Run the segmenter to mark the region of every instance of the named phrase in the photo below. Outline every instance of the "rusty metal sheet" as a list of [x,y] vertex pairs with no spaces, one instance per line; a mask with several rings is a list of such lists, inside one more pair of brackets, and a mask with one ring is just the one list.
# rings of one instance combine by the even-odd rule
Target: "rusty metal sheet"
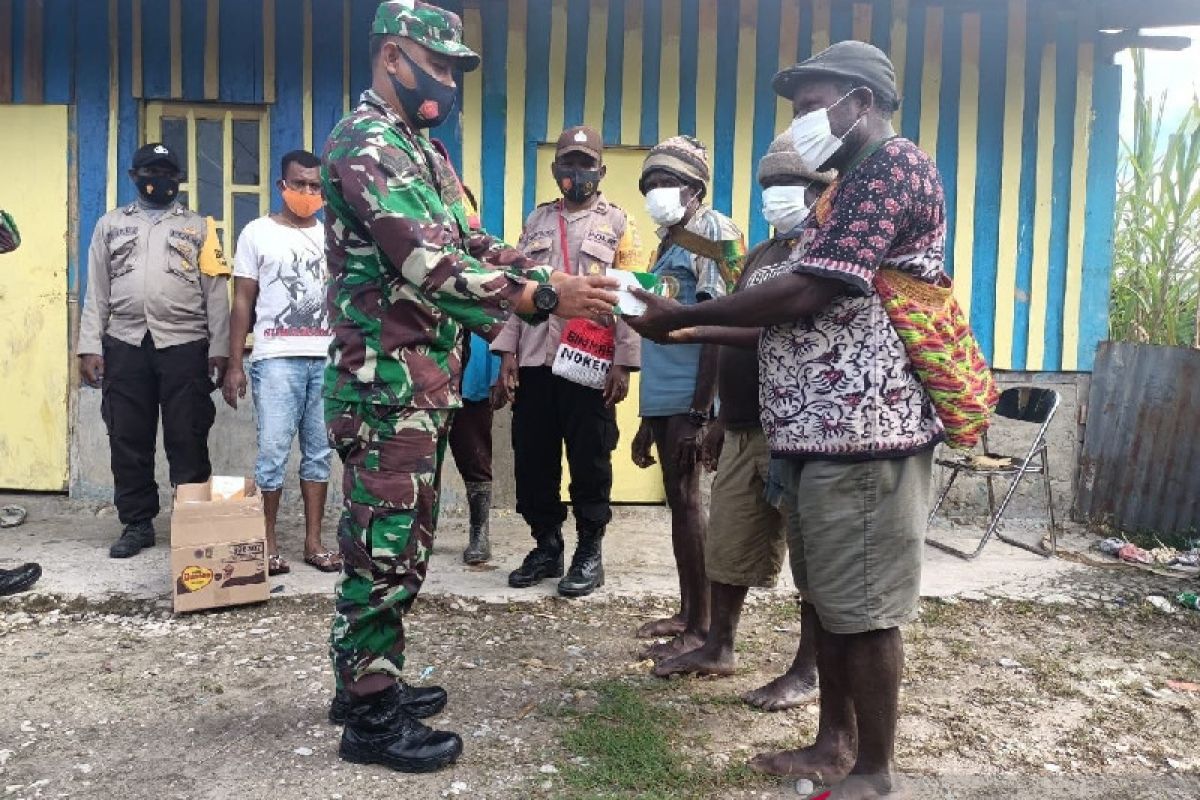
[[1104,342],[1099,347],[1091,383],[1080,472],[1077,511],[1087,521],[1111,523],[1122,530],[1176,535],[1200,531],[1200,350],[1144,345],[1121,342]]

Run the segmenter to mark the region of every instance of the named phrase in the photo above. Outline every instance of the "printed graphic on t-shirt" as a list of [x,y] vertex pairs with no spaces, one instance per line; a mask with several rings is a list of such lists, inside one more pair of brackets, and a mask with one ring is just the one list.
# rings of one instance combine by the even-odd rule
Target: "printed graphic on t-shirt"
[[324,281],[325,263],[324,254],[315,254],[307,252],[293,252],[291,260],[279,264],[273,278],[260,285],[260,291],[268,291],[274,283],[280,283],[286,303],[273,309],[259,309],[275,312],[264,317],[263,338],[291,336],[329,337],[329,333],[325,303]]
[[252,359],[283,357],[326,357],[331,339],[326,304],[327,269],[324,248],[323,227],[319,225],[303,228],[290,227],[265,217],[248,224],[239,239],[234,268],[234,278],[250,278],[258,282],[258,295],[255,308],[254,347]]

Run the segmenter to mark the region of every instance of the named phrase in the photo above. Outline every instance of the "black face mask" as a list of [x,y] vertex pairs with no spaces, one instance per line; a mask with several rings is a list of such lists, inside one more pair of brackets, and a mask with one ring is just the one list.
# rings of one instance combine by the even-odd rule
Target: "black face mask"
[[416,88],[411,89],[405,86],[393,75],[389,76],[394,90],[402,107],[415,127],[419,129],[436,127],[442,124],[451,114],[457,99],[457,89],[443,84],[416,63],[401,48],[400,53],[409,65],[417,84]]
[[581,203],[594,195],[598,190],[602,172],[598,169],[586,169],[553,165],[552,172],[564,197],[572,202]]
[[180,183],[178,177],[166,176],[137,176],[136,181],[136,188],[143,199],[150,204],[160,206],[166,206],[175,200],[178,194]]

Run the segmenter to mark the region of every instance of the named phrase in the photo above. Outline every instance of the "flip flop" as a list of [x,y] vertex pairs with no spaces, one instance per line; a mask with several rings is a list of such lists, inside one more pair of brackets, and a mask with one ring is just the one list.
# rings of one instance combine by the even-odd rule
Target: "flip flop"
[[342,562],[340,553],[333,551],[326,551],[324,552],[311,554],[304,556],[304,562],[321,572],[328,573],[339,572],[342,568]]
[[291,571],[290,565],[285,561],[281,555],[276,554],[269,556],[268,567],[268,575],[273,576],[287,574]]
[[14,505],[8,505],[0,508],[0,528],[10,528],[19,526],[25,521],[27,514],[26,510],[22,507]]

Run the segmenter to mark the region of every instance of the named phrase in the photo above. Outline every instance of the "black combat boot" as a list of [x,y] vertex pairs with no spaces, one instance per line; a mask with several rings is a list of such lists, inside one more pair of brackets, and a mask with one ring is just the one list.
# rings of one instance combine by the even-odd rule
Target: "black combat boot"
[[463,746],[461,737],[456,733],[433,730],[404,710],[396,695],[400,690],[398,685],[382,691],[362,697],[352,697],[338,755],[345,761],[362,764],[381,764],[401,772],[420,773],[435,771],[455,762],[462,752]]
[[121,536],[110,548],[109,554],[111,558],[129,558],[140,553],[142,549],[154,546],[155,542],[155,531],[152,521],[147,520],[126,525]]
[[533,533],[538,545],[526,556],[521,566],[509,575],[508,582],[511,587],[518,588],[530,587],[547,578],[560,578],[563,574],[563,552],[564,544],[560,526],[550,530],[545,530]]
[[[393,697],[407,713],[418,719],[424,719],[440,713],[446,707],[448,696],[446,690],[439,686],[417,687],[411,686],[402,681],[397,681],[397,691]],[[329,719],[332,724],[345,724],[352,701],[352,696],[343,689],[335,692],[329,711]]]
[[603,527],[595,531],[579,531],[578,542],[569,571],[558,584],[558,594],[568,597],[582,597],[590,594],[604,584],[605,578],[602,562],[602,549],[601,544],[605,529]]
[[489,535],[489,521],[492,492],[492,485],[489,481],[479,483],[467,483],[466,487],[470,517],[469,543],[463,554],[463,562],[468,565],[475,565],[487,562],[491,557],[491,551]]
[[25,591],[33,586],[41,576],[42,568],[37,563],[27,563],[22,566],[11,570],[0,570],[0,597]]

